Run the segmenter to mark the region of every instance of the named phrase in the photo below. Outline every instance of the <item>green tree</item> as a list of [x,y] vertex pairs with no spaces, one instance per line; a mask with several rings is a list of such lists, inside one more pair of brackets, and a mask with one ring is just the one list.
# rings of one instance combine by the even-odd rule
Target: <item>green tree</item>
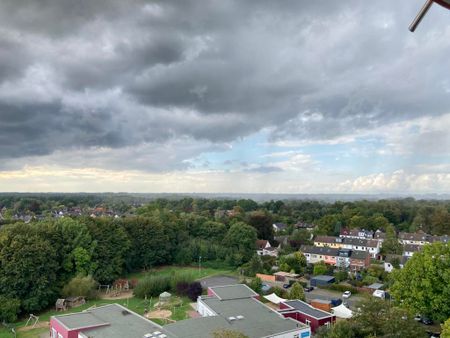
[[256,231],[253,227],[246,224],[242,222],[237,222],[231,226],[227,233],[223,242],[225,246],[233,250],[234,255],[240,255],[235,257],[241,256],[241,261],[235,261],[235,263],[239,265],[243,262],[249,261],[253,255],[256,249]]
[[271,216],[267,212],[261,211],[256,211],[251,213],[248,220],[248,224],[254,227],[257,231],[258,239],[263,239],[273,241],[273,221]]
[[305,268],[307,264],[305,256],[300,252],[299,253],[298,251],[291,254],[283,256],[280,257],[279,261],[281,265],[282,267],[283,265],[282,271],[286,271],[283,269],[287,269],[286,272],[293,270],[294,270],[294,272],[298,274],[303,273],[304,269]]
[[97,268],[93,275],[94,279],[102,283],[109,283],[113,281],[123,273],[127,255],[130,247],[130,241],[123,227],[117,222],[105,219],[90,219],[88,225],[89,231],[93,239],[96,243],[95,249],[92,255],[92,259],[95,263]]
[[[128,270],[148,269],[156,265],[159,265],[170,261],[170,243],[164,227],[160,218],[161,214],[148,217],[129,218],[123,221],[123,227],[126,232],[131,243],[130,248],[126,256],[126,262]],[[123,243],[127,243],[126,239]]]
[[73,250],[73,258],[75,266],[75,273],[78,275],[86,275],[90,274],[94,272],[96,268],[96,265],[92,263],[91,256],[91,255],[88,251],[88,250],[82,247],[78,247]]
[[450,338],[450,318],[449,318],[440,326],[442,326],[441,337],[444,338]]
[[328,328],[326,326],[322,326],[316,331],[315,336],[317,338],[361,338],[365,336],[360,333],[359,328],[355,322],[351,320],[346,320],[342,321],[337,321],[332,327]]
[[328,268],[325,262],[323,261],[321,261],[315,264],[314,265],[313,273],[316,277],[316,275],[321,275],[325,274],[328,270]]
[[258,277],[254,278],[253,278],[249,286],[252,290],[259,294],[262,292],[262,280]]
[[425,245],[422,251],[414,254],[412,258],[407,262],[403,269],[393,271],[391,276],[393,281],[391,291],[395,298],[400,301],[401,305],[414,311],[421,314],[426,315],[433,319],[441,322],[450,317],[450,304],[449,300],[450,292],[450,245],[438,242],[430,245]]
[[292,286],[289,293],[289,299],[296,299],[300,300],[305,301],[305,296],[303,288],[298,282],[295,282]]
[[369,222],[368,221],[366,217],[358,215],[356,215],[350,218],[349,227],[353,229],[363,229],[367,228]]
[[19,313],[20,307],[20,300],[14,298],[10,298],[0,295],[0,322],[11,323],[15,322],[17,319],[17,314]]
[[56,297],[58,292],[57,279],[57,272],[59,267],[57,253],[53,244],[47,240],[38,225],[17,223],[13,225],[4,227],[0,231],[0,294],[8,298],[17,299],[21,299],[21,308],[27,312],[34,312],[43,309],[52,304]]
[[381,249],[383,254],[402,254],[403,249],[397,238],[396,231],[395,233],[395,228],[391,225],[390,224],[386,226],[386,237],[382,245],[382,249]]
[[75,297],[82,296],[88,299],[95,299],[97,295],[97,289],[98,283],[90,276],[84,276],[80,275],[75,277],[69,281],[69,283],[64,287],[62,291],[62,295],[67,298],[68,297]]

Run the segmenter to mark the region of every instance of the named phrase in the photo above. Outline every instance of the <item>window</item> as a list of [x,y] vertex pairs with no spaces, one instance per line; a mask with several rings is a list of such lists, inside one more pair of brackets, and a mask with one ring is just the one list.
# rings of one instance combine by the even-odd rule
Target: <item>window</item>
[[57,338],[57,332],[53,327],[51,331],[52,331],[51,337],[53,338]]
[[310,326],[311,322],[310,320],[306,319],[305,321],[306,325]]
[[330,322],[326,322],[325,325],[328,329],[329,328],[331,324]]
[[63,338],[62,334],[58,333],[58,338]]

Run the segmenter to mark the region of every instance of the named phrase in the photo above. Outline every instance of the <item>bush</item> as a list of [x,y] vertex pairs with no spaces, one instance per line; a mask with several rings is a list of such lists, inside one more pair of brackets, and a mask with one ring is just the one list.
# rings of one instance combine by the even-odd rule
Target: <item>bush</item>
[[70,280],[68,284],[64,287],[62,291],[62,295],[67,298],[68,297],[75,297],[82,296],[88,299],[95,299],[97,296],[97,289],[98,283],[94,280],[92,276],[76,276]]
[[17,319],[17,315],[19,311],[20,307],[20,301],[17,299],[13,298],[9,298],[2,296],[0,296],[0,322],[4,322],[9,323],[15,322]]
[[344,270],[338,270],[334,275],[335,278],[338,283],[344,281],[348,279],[348,272]]
[[146,277],[140,281],[138,283],[134,290],[134,295],[140,298],[151,297],[155,297],[165,291],[169,291],[174,292],[180,295],[188,295],[188,287],[194,282],[195,278],[195,273],[190,271],[183,272],[173,273],[170,275],[151,275]]
[[156,297],[163,292],[169,290],[171,287],[171,276],[153,275],[152,276],[148,276],[143,279],[139,282],[134,290],[134,295],[139,298],[152,297]]
[[189,285],[188,292],[187,296],[188,296],[190,300],[195,301],[196,301],[199,296],[201,295],[203,290],[201,285],[200,282],[194,282]]
[[190,283],[184,282],[179,282],[176,287],[176,293],[180,296],[186,296],[188,294],[189,284]]
[[354,294],[358,293],[358,290],[355,288],[351,286],[339,284],[333,284],[329,285],[320,285],[317,287],[321,288],[326,289],[343,292],[345,291],[349,291]]

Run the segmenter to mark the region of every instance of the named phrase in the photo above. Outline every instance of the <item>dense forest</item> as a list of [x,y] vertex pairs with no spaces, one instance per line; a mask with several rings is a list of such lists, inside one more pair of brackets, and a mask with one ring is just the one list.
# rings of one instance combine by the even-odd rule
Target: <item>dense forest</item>
[[[155,199],[151,201],[143,201],[130,196],[90,195],[4,195],[0,196],[0,297],[2,303],[17,307],[17,312],[28,313],[44,309],[52,305],[64,286],[76,275],[91,275],[99,283],[109,283],[129,272],[146,269],[165,264],[195,264],[200,258],[204,264],[222,264],[234,267],[239,267],[249,262],[254,254],[256,239],[273,239],[272,223],[282,222],[288,225],[285,234],[299,237],[300,242],[305,239],[293,231],[294,225],[299,222],[316,224],[315,234],[338,234],[342,227],[384,230],[392,225],[397,232],[422,230],[433,235],[450,234],[450,201],[418,201],[411,199],[325,203],[317,201],[271,201],[260,203],[248,199],[234,200],[224,199],[220,200],[184,198],[180,199]],[[90,209],[100,207],[104,210],[114,210],[114,217],[90,217]],[[75,207],[86,211],[82,216],[63,216],[55,212]],[[25,222],[16,218],[19,214],[45,215]]]

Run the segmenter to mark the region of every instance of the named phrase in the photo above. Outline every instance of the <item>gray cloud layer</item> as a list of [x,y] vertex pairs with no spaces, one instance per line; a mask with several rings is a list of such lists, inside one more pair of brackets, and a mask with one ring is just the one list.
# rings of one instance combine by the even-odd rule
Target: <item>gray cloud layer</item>
[[[165,1],[123,1],[101,0],[81,1],[57,0],[25,1],[7,0],[0,3],[0,157],[5,159],[50,154],[56,151],[104,147],[117,149],[146,144],[160,145],[178,140],[204,142],[206,146],[192,148],[203,151],[252,133],[264,127],[272,127],[274,139],[290,138],[321,140],[335,138],[357,130],[376,128],[388,123],[426,115],[440,115],[448,112],[450,101],[450,26],[447,12],[435,7],[414,36],[405,30],[421,4],[420,0],[379,1],[247,1],[235,0],[195,1],[191,0]],[[142,167],[134,161],[124,161],[123,166]],[[169,160],[166,168],[181,166]]]

